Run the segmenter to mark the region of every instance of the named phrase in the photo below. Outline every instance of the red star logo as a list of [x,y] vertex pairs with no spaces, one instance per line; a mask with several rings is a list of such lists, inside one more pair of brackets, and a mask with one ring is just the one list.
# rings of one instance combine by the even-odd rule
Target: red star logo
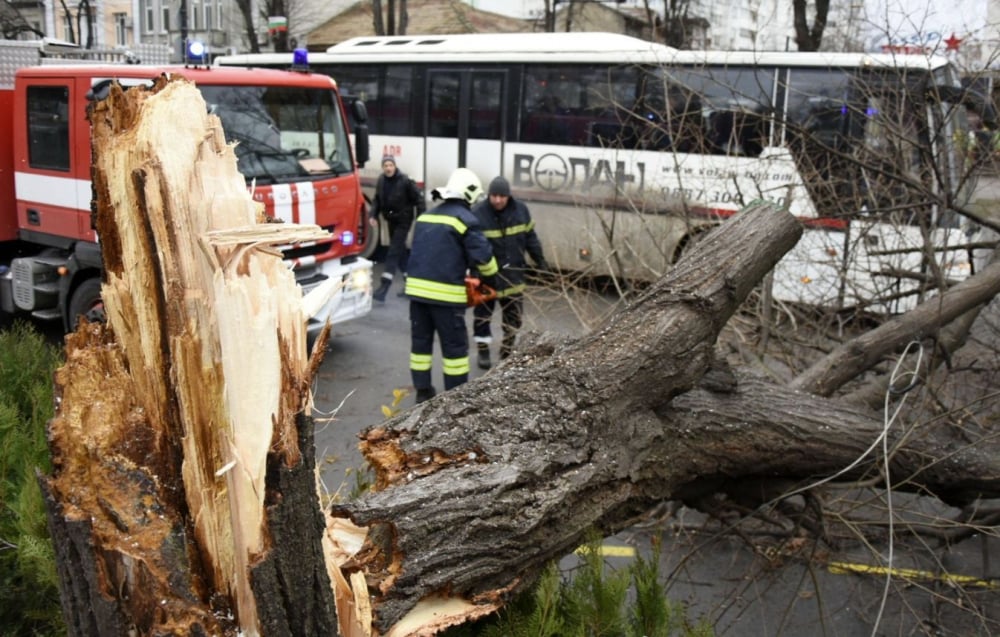
[[953,31],[950,38],[944,40],[946,47],[946,51],[959,51],[959,46],[963,40],[956,37]]

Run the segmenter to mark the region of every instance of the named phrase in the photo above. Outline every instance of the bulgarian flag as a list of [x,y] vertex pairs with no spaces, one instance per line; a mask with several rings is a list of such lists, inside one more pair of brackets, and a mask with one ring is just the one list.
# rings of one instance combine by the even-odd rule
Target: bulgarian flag
[[287,27],[288,21],[287,17],[281,16],[268,16],[268,33],[273,36],[278,33],[287,32],[288,26]]

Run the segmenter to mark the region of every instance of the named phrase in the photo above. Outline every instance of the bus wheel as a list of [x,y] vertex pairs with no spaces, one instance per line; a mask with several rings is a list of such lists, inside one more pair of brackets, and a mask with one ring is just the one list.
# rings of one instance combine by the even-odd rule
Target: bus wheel
[[690,248],[697,244],[714,226],[705,226],[701,228],[695,228],[681,238],[675,246],[671,258],[671,265],[676,265],[678,262]]
[[69,307],[69,326],[71,330],[75,329],[78,322],[78,317],[82,315],[90,322],[105,322],[106,318],[104,304],[100,295],[101,287],[100,278],[90,278],[83,281],[73,292]]

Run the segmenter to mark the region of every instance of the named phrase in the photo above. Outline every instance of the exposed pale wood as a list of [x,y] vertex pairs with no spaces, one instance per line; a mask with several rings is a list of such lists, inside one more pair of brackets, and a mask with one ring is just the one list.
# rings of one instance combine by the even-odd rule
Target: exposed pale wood
[[[261,212],[251,198],[217,118],[210,115],[192,83],[162,80],[152,92],[116,89],[92,113],[97,223],[107,275],[102,291],[108,315],[108,330],[86,324],[69,342],[67,364],[56,377],[63,396],[50,430],[56,469],[49,483],[52,517],[90,521],[95,577],[88,596],[106,598],[123,625],[139,625],[143,634],[167,631],[274,635],[330,634],[333,623],[332,597],[320,545],[324,521],[318,510],[311,452],[311,423],[301,415],[309,408],[310,363],[305,353],[305,317],[299,288],[273,245],[326,237],[319,228],[263,223]],[[114,634],[113,625],[98,626],[97,634]],[[281,600],[296,596],[297,608]]]

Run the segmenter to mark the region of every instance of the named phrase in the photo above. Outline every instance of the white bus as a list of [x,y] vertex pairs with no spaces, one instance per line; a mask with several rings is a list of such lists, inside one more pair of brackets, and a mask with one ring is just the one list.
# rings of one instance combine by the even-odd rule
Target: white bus
[[[402,169],[431,190],[460,165],[474,170],[485,183],[498,174],[508,177],[515,195],[530,207],[550,262],[564,270],[647,281],[661,275],[700,231],[761,197],[787,207],[805,223],[806,235],[774,271],[774,298],[833,308],[854,308],[877,312],[903,312],[941,283],[967,277],[974,266],[971,249],[978,230],[956,214],[967,198],[968,128],[965,109],[975,101],[962,91],[958,74],[946,59],[933,57],[819,53],[682,51],[626,36],[601,33],[535,33],[373,37],[357,37],[309,56],[310,69],[332,75],[346,95],[361,97],[368,107],[373,151],[395,155]],[[288,67],[291,53],[221,57],[218,64]],[[371,164],[363,174],[372,185],[380,167]]]

